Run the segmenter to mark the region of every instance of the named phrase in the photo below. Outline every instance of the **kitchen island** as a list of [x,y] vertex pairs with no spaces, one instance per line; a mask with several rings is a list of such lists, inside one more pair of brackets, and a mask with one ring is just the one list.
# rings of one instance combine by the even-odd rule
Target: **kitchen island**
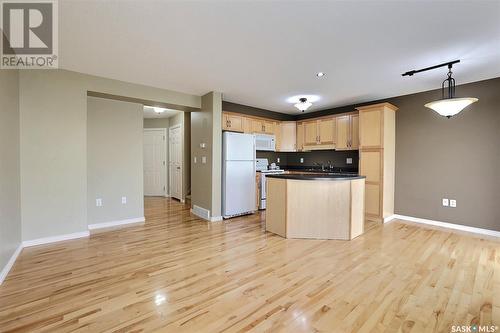
[[294,174],[267,175],[267,197],[266,230],[286,238],[297,238],[350,240],[364,233],[364,203],[365,177],[351,174],[330,174],[292,173]]

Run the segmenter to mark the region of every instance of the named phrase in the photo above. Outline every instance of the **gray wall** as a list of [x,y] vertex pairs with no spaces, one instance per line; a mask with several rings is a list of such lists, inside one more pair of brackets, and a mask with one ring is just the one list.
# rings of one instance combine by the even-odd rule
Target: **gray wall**
[[201,97],[181,93],[61,70],[28,70],[20,71],[21,183],[22,227],[23,240],[27,240],[79,232],[87,230],[87,162],[86,158],[87,132],[87,91],[94,91],[148,101],[149,106],[159,102],[199,108],[201,104]]
[[[222,116],[222,101],[221,94],[217,92],[212,92],[202,96],[202,108],[201,112],[191,112],[191,162],[196,155],[198,160],[197,164],[191,163],[191,196],[192,204],[206,209],[210,211],[212,217],[221,217],[221,184],[222,134],[221,120]],[[206,156],[207,160],[206,164],[201,163],[202,156]],[[200,148],[200,143],[205,143],[205,148]]]
[[[94,224],[144,217],[143,193],[143,106],[139,104],[98,98],[88,97],[87,108],[87,214],[88,224]],[[103,202],[103,207],[96,207],[96,198],[101,198]],[[121,203],[122,195],[128,199],[126,204]]]
[[[399,214],[448,222],[500,231],[500,175],[500,78],[457,86],[457,95],[480,98],[478,102],[470,106],[457,116],[447,119],[424,107],[424,103],[440,98],[440,91],[431,91],[387,100],[400,108],[396,113],[396,171],[395,212]],[[442,207],[441,198],[457,199],[457,208]]]
[[20,142],[19,107],[19,80],[18,71],[10,70],[0,70],[0,273],[21,242],[21,222],[20,199]]

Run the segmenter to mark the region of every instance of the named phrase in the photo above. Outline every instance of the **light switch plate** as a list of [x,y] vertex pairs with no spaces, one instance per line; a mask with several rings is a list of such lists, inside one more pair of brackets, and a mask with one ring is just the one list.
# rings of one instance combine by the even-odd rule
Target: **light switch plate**
[[96,198],[96,205],[97,207],[101,207],[102,205],[102,199],[100,198]]
[[280,163],[280,159],[281,158],[277,157],[277,163]]
[[206,156],[202,156],[202,162],[201,160],[202,164],[206,164]]
[[300,158],[300,163],[304,163],[304,158]]
[[449,199],[445,198],[443,198],[442,201],[442,206],[446,206],[445,207],[449,206]]
[[121,199],[121,203],[123,204],[126,204],[127,202],[127,197],[123,196]]
[[198,163],[197,162],[197,158],[195,155],[193,159],[194,164]]
[[456,208],[457,207],[457,203],[455,199],[450,199],[450,207]]
[[346,160],[346,164],[352,164],[352,158],[347,158]]

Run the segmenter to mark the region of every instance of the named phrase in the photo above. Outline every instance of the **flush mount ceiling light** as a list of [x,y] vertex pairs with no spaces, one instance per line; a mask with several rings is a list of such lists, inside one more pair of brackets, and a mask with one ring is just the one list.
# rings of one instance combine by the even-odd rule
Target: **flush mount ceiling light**
[[[455,98],[455,80],[452,76],[452,71],[451,71],[453,64],[461,62],[459,59],[454,61],[437,65],[418,70],[414,70],[406,72],[401,76],[411,76],[417,73],[434,69],[446,66],[448,67],[448,71],[447,78],[442,83],[442,99],[425,104],[424,106],[433,110],[439,114],[448,118],[449,118],[461,112],[464,108],[473,103],[478,101],[478,99],[471,97]],[[445,95],[445,89],[447,92]]]
[[153,107],[154,111],[158,114],[160,114],[166,111],[165,109],[158,107]]
[[294,106],[298,109],[303,112],[307,110],[311,105],[312,107],[312,103],[307,100],[307,98],[303,97],[301,98],[300,98],[298,103],[294,104]]
[[326,75],[327,74],[323,72],[319,72],[315,75],[320,78]]
[[308,108],[312,106],[312,104],[320,100],[320,97],[316,95],[308,95],[304,94],[302,95],[298,95],[290,97],[286,99],[287,102],[292,104],[298,109],[303,112],[307,110]]

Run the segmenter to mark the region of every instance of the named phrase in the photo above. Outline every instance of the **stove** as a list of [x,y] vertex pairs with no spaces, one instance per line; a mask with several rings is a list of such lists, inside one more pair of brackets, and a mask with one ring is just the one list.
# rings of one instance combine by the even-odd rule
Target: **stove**
[[259,209],[266,209],[266,175],[273,174],[282,174],[286,171],[279,169],[269,169],[268,159],[264,158],[256,158],[256,169],[260,174],[259,191],[260,189],[259,200]]

